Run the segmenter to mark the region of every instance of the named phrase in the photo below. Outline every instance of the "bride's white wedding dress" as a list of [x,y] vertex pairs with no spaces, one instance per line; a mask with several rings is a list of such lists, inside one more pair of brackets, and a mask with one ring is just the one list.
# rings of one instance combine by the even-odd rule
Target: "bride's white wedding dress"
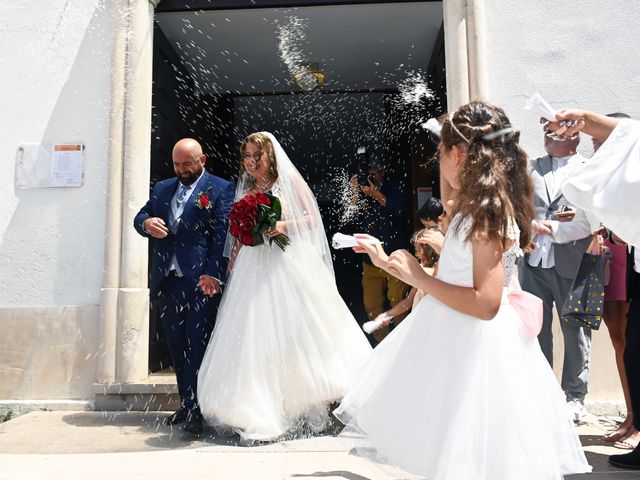
[[[268,134],[276,149],[279,178],[271,191],[282,200],[283,218],[287,223],[291,244],[283,251],[267,243],[253,247],[242,247],[236,259],[221,302],[212,338],[207,348],[198,376],[198,398],[201,411],[208,424],[233,430],[245,440],[267,441],[301,433],[304,429],[321,432],[329,419],[329,404],[341,400],[371,353],[371,347],[337,290],[327,242],[317,205],[308,187],[273,136]],[[243,192],[240,182],[238,191]]]
[[[426,296],[409,316],[376,348],[354,387],[350,390],[335,415],[348,425],[345,431],[358,431],[375,450],[376,458],[432,480],[526,480],[561,479],[564,474],[591,472],[574,427],[566,411],[564,395],[535,338],[527,337],[517,313],[509,303],[505,294],[498,315],[490,321],[484,321],[449,308],[431,296]],[[438,278],[454,285],[473,286],[472,245],[464,241],[470,222],[464,219],[458,232],[454,226],[461,218],[455,217],[447,233],[439,264]],[[516,242],[503,256],[505,275],[505,292],[513,274],[515,259],[521,252]],[[516,226],[510,233],[511,238],[518,239]]]

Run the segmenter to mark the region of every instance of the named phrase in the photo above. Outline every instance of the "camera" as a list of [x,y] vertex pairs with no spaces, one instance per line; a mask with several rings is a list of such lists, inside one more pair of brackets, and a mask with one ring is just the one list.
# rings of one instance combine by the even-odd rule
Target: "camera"
[[359,185],[365,186],[369,186],[369,182],[375,183],[375,178],[370,174],[371,166],[371,162],[365,147],[358,147],[356,155],[357,165],[357,180]]

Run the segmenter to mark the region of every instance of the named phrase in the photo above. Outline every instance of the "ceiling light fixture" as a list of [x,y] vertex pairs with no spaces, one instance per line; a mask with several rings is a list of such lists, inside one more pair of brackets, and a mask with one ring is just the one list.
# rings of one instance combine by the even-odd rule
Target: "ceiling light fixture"
[[320,88],[325,84],[325,74],[320,68],[318,63],[310,63],[312,64],[300,66],[293,75],[293,78],[297,86],[304,91],[311,91],[315,89]]

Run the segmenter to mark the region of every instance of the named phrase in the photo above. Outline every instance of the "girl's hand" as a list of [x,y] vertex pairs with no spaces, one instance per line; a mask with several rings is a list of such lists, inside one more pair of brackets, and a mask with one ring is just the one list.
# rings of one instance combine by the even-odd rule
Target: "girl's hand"
[[354,234],[354,236],[358,242],[358,246],[354,247],[353,250],[358,253],[364,253],[368,254],[373,264],[378,267],[386,270],[387,262],[389,258],[382,247],[382,244],[376,238],[366,234]]
[[388,271],[403,282],[412,286],[416,286],[417,280],[422,276],[426,275],[422,267],[416,258],[411,253],[406,250],[397,250],[390,255],[388,261]]
[[444,241],[444,235],[439,230],[431,229],[425,229],[415,242],[425,244],[431,246],[439,255],[441,252]]
[[551,236],[552,234],[552,230],[548,221],[544,220],[534,220],[532,224],[535,234],[540,235],[547,235]]

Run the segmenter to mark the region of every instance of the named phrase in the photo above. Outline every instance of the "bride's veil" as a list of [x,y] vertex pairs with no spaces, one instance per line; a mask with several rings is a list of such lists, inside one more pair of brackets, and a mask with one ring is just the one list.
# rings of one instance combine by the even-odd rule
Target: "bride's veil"
[[[314,196],[309,187],[280,144],[270,132],[259,132],[269,138],[273,146],[277,165],[278,178],[272,189],[272,193],[280,199],[282,204],[283,218],[287,225],[287,234],[291,240],[291,244],[307,249],[309,254],[316,253],[322,259],[332,276],[334,275],[330,251],[318,205]],[[235,202],[247,194],[251,184],[249,174],[245,172],[240,177],[237,184]],[[224,256],[229,256],[234,239],[228,233]],[[277,248],[274,244],[273,248]]]

